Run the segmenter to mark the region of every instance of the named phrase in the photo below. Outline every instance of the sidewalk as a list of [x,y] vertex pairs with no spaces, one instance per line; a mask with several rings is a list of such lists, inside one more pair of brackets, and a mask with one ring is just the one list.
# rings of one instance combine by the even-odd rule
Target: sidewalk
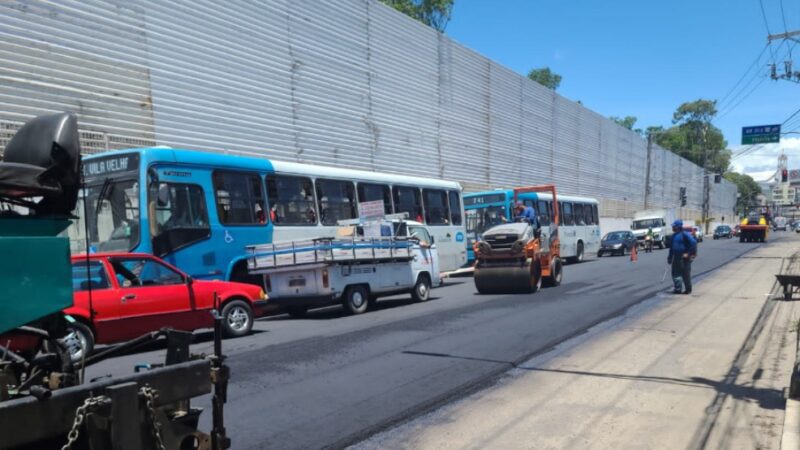
[[358,444],[355,448],[492,449],[540,448],[780,448],[785,402],[784,389],[788,387],[795,354],[796,303],[770,299],[775,274],[779,272],[783,257],[791,255],[797,247],[794,241],[764,245],[696,282],[692,296],[664,294],[636,308],[624,317],[603,325],[520,366],[495,386]]

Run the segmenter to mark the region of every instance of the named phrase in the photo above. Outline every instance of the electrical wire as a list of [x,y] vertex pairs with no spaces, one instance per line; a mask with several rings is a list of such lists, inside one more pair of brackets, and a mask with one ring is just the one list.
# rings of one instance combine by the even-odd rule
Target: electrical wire
[[[767,18],[765,10],[763,3],[763,0],[759,0],[759,3],[762,15],[766,30],[768,35],[771,35]],[[770,51],[772,55],[772,60],[774,61],[775,60],[775,56],[772,50],[771,46],[768,43],[768,46],[770,46]]]
[[744,73],[739,79],[731,88],[718,102],[718,107],[722,108],[722,106],[726,100],[746,77],[755,66],[756,68],[770,44],[766,44],[759,53],[757,57],[750,65]]
[[[783,0],[779,0],[781,15],[784,27],[785,33],[789,34],[788,33],[789,29],[788,28],[785,15],[784,8]],[[789,47],[789,56],[790,62],[793,58],[792,57],[792,48],[794,47]]]

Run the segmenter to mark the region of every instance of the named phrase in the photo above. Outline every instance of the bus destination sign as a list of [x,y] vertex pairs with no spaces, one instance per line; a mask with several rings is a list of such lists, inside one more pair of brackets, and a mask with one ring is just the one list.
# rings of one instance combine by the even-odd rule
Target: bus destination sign
[[139,165],[139,153],[132,153],[91,159],[83,162],[83,173],[85,177],[112,176],[119,173],[134,172],[138,171]]

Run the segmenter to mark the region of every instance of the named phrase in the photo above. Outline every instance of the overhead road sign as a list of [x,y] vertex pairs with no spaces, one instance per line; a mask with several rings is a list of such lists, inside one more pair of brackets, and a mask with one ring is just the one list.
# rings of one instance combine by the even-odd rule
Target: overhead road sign
[[775,125],[769,125],[745,127],[742,128],[742,145],[746,145],[772,143],[780,143],[781,124],[777,124]]

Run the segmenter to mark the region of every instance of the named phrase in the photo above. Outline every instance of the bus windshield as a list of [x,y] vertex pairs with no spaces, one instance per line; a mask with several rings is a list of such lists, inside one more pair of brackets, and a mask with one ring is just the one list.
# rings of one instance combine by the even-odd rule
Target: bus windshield
[[469,209],[465,211],[467,219],[466,227],[468,233],[472,233],[481,234],[493,226],[507,222],[506,206],[489,206],[483,208]]
[[662,227],[662,219],[658,218],[653,219],[649,219],[637,220],[633,221],[633,227],[638,230],[642,229]]
[[88,246],[95,251],[130,251],[139,244],[139,182],[135,180],[114,180],[108,178],[98,182],[89,182],[82,191],[74,214],[78,218],[70,228],[68,232],[70,237],[73,252],[85,252],[87,247],[86,231],[88,231]]

